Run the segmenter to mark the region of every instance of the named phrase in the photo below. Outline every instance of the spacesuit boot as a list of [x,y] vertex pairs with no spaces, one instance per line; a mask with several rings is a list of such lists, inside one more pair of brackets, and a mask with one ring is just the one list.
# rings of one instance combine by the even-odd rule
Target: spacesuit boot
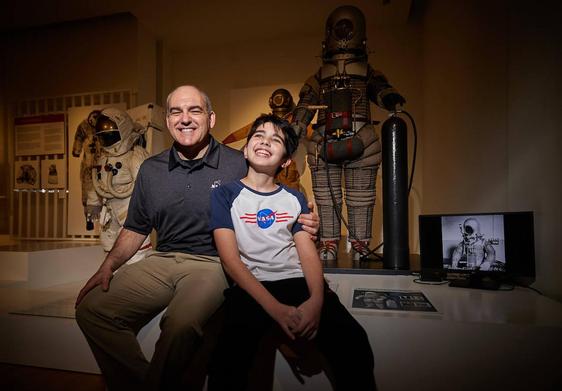
[[318,252],[319,256],[322,261],[335,261],[337,258],[338,240],[321,240],[318,247]]
[[359,240],[351,240],[350,243],[351,243],[352,251],[352,260],[355,261],[360,261],[362,257],[367,256],[369,252],[369,241]]

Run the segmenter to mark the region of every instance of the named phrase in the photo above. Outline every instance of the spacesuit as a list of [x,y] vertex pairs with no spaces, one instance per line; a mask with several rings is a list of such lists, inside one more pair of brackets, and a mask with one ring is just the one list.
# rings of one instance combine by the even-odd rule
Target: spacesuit
[[[141,164],[148,156],[147,150],[138,144],[142,135],[147,130],[132,121],[131,117],[124,111],[113,108],[106,108],[100,114],[96,123],[96,135],[101,147],[101,153],[92,172],[93,191],[88,192],[87,206],[95,218],[99,216],[101,229],[100,238],[104,251],[110,251],[126,219],[128,208],[136,177]],[[151,247],[149,237],[147,237],[139,250],[127,263],[133,263],[143,258],[145,254]]]
[[311,170],[313,191],[320,218],[320,236],[319,255],[322,260],[335,260],[341,229],[342,189],[342,174],[344,178],[345,198],[348,215],[348,234],[353,250],[353,259],[357,260],[367,253],[372,229],[372,220],[376,194],[375,187],[377,173],[381,160],[381,143],[371,120],[370,101],[387,110],[394,111],[398,105],[404,104],[405,100],[389,83],[383,74],[371,68],[367,60],[365,21],[362,11],[352,6],[342,6],[335,9],[327,19],[322,55],[322,67],[306,81],[299,94],[299,101],[293,115],[293,125],[299,135],[304,131],[318,110],[317,125],[307,145],[307,161]]
[[[89,114],[87,119],[83,120],[77,127],[73,144],[72,155],[79,158],[83,151],[83,157],[80,166],[81,192],[81,198],[84,209],[84,213],[87,219],[91,214],[87,206],[88,193],[94,190],[92,180],[92,170],[100,154],[100,147],[95,134],[95,127],[97,118],[101,110],[94,110]],[[91,229],[94,224],[89,221]]]
[[466,219],[460,227],[461,233],[463,240],[454,248],[452,256],[452,269],[458,269],[481,270],[488,271],[500,271],[505,270],[504,263],[496,260],[496,252],[490,240],[486,240],[481,233],[480,225],[477,219],[471,217]]
[[[274,90],[269,100],[269,105],[273,114],[280,118],[290,120],[290,118],[295,106],[292,96],[288,90],[281,88]],[[292,160],[291,164],[277,174],[275,180],[280,183],[297,190],[300,190],[300,174],[298,170],[296,162]],[[246,138],[253,123],[251,123],[230,134],[221,142],[226,145]]]

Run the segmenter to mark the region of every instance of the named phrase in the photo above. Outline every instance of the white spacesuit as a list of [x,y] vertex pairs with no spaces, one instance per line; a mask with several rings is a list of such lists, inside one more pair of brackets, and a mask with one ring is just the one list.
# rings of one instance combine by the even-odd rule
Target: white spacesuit
[[335,260],[341,229],[342,189],[342,174],[344,178],[345,198],[348,215],[348,234],[353,250],[353,259],[357,260],[367,253],[372,229],[372,220],[376,194],[375,189],[377,171],[381,161],[381,145],[371,120],[370,101],[387,110],[395,110],[396,106],[405,102],[404,98],[390,85],[383,74],[371,68],[367,60],[365,21],[362,11],[352,6],[343,6],[333,10],[326,23],[326,35],[323,44],[322,65],[318,72],[306,81],[300,92],[300,98],[294,113],[293,124],[299,134],[303,133],[318,109],[317,124],[307,148],[307,160],[311,171],[313,191],[320,218],[320,241],[319,254],[322,260]]
[[453,251],[452,258],[452,269],[464,269],[490,271],[499,271],[504,270],[504,263],[496,260],[496,252],[490,241],[485,239],[481,232],[480,225],[477,219],[471,217],[466,219],[460,228],[463,239],[456,247]]
[[[129,115],[124,111],[113,108],[107,108],[102,111],[97,119],[96,126],[96,135],[101,147],[101,153],[92,172],[92,179],[94,190],[88,193],[87,207],[93,218],[99,217],[101,229],[100,238],[104,251],[110,251],[126,219],[128,208],[136,177],[141,164],[148,156],[147,150],[138,143],[146,128],[134,123]],[[152,247],[148,236],[140,249],[127,263],[133,263],[143,258],[145,253]]]

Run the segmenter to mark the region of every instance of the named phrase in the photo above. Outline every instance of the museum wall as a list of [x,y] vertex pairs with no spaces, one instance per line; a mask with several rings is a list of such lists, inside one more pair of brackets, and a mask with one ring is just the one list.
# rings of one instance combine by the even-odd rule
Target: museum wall
[[78,22],[71,22],[14,33],[8,43],[10,56],[6,60],[6,72],[9,78],[6,82],[6,94],[12,100],[108,90],[131,89],[136,87],[138,75],[137,62],[137,22],[132,16],[125,14],[112,17],[96,18]]
[[[0,130],[0,172],[4,174],[0,176],[0,244],[9,239],[5,236],[9,235],[9,201],[8,196],[11,190],[10,191],[9,175],[5,175],[9,171],[8,148],[10,144],[6,132]],[[5,86],[4,79],[0,77],[0,129],[5,129],[7,118],[5,104],[5,95],[4,97]],[[0,59],[0,75],[4,74],[4,62]],[[4,43],[3,39],[0,39],[0,50],[4,49]]]
[[562,3],[555,1],[541,2],[531,9],[527,8],[523,2],[516,2],[509,16],[509,33],[508,106],[507,110],[508,132],[508,165],[507,180],[508,209],[530,209],[535,211],[535,236],[537,261],[537,283],[545,292],[562,300],[562,253],[560,249],[560,233],[562,229],[562,153],[562,126],[560,122],[562,103],[562,26],[559,19],[562,14]]
[[424,20],[423,59],[424,78],[423,99],[424,129],[421,136],[424,159],[421,171],[423,186],[422,209],[424,213],[451,213],[531,210],[535,212],[535,228],[537,287],[552,297],[562,298],[562,260],[558,246],[562,216],[560,170],[562,166],[560,125],[556,123],[562,102],[561,95],[562,78],[559,71],[562,65],[560,46],[562,32],[555,15],[560,15],[560,4],[553,1],[539,3],[495,1],[453,2],[436,0],[428,2]]

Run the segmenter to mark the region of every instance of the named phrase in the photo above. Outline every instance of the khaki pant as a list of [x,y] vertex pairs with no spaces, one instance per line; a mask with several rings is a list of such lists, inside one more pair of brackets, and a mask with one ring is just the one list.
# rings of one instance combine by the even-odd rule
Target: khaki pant
[[[158,390],[179,388],[182,373],[201,342],[202,328],[223,302],[223,291],[228,285],[218,257],[193,255],[180,253],[161,253],[155,252],[147,255],[145,259],[130,265],[125,265],[113,276],[108,292],[103,292],[99,286],[89,292],[77,308],[76,319],[86,338],[103,373],[109,390],[122,390],[137,387]],[[161,333],[156,345],[154,354],[150,364],[145,358],[136,337],[140,329],[167,306],[160,323]]]

